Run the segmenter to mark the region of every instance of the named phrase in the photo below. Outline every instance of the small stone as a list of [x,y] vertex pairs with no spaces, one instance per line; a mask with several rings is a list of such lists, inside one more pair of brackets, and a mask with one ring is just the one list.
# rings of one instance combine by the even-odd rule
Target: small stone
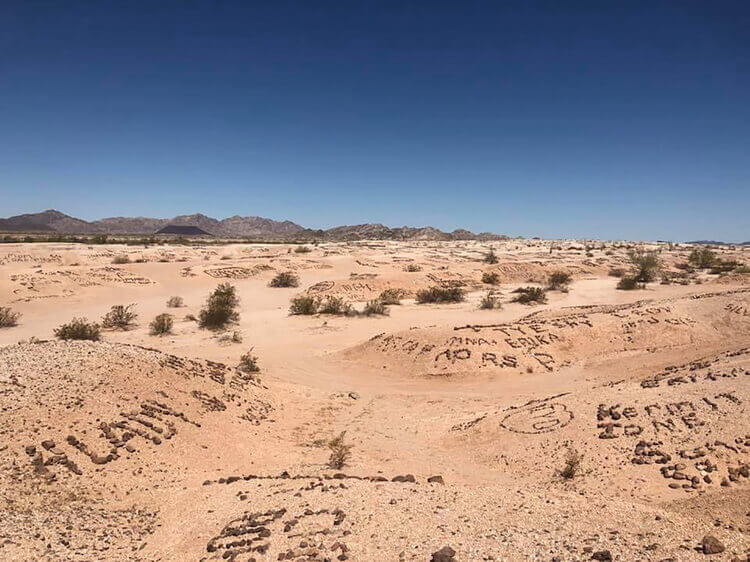
[[427,479],[428,484],[429,483],[433,483],[444,484],[444,480],[442,476],[438,475],[435,476],[432,476]]
[[433,553],[430,562],[454,562],[455,550],[448,546],[444,546],[439,550]]
[[724,552],[725,548],[723,544],[715,537],[711,535],[707,535],[703,537],[701,542],[702,552],[707,555],[720,553]]
[[603,550],[594,552],[592,556],[592,560],[595,560],[603,562],[608,562],[612,561],[612,556],[610,550]]

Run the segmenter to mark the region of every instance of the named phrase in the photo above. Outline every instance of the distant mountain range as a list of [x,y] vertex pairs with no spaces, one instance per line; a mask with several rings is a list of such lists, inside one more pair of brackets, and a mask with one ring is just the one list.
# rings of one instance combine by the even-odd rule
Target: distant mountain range
[[89,222],[69,216],[56,210],[48,210],[39,213],[19,215],[0,220],[0,232],[12,232],[62,234],[148,235],[157,234],[192,236],[205,235],[230,238],[249,238],[267,240],[273,239],[350,241],[367,239],[376,240],[467,240],[471,239],[498,240],[508,238],[503,235],[484,233],[477,234],[461,229],[448,233],[429,226],[420,228],[406,227],[389,228],[381,224],[367,224],[337,227],[325,230],[308,229],[290,221],[279,221],[255,216],[247,217],[235,216],[220,220],[200,214],[182,215],[169,219],[138,217],[112,217]]

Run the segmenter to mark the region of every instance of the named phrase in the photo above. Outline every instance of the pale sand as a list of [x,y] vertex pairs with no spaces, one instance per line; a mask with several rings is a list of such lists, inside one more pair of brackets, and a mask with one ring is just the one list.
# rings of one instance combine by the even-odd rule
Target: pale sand
[[[512,240],[493,244],[500,262],[491,266],[480,261],[490,243],[380,242],[320,245],[307,254],[289,253],[288,245],[177,246],[151,247],[9,244],[0,246],[0,303],[24,314],[16,327],[0,329],[0,560],[425,560],[446,544],[456,551],[455,560],[588,560],[608,550],[614,560],[747,560],[750,547],[750,421],[750,275],[698,275],[701,284],[650,284],[646,290],[618,291],[610,267],[627,267],[626,247],[595,242],[589,257],[579,241],[551,242]],[[289,300],[300,293],[342,296],[359,309],[386,288],[402,288],[408,296],[385,317],[288,316]],[[240,298],[240,343],[227,343],[183,317],[198,313],[209,292],[223,280],[235,284]],[[104,330],[101,342],[55,342],[52,329],[78,315],[98,321],[112,305],[136,303],[137,326],[127,332]],[[574,275],[569,292],[549,292],[547,305],[511,304],[512,290],[559,269]],[[416,305],[414,292],[438,283],[459,285],[469,293],[461,304]],[[340,470],[328,469],[326,441],[342,431],[353,448],[349,464]],[[486,270],[499,273],[502,310],[478,310]],[[174,335],[149,336],[148,322],[163,311],[175,314]],[[267,287],[274,273],[291,269],[301,277],[297,290]],[[242,375],[234,367],[251,346],[262,370],[257,376]],[[583,455],[578,473],[569,481],[558,475],[573,448]],[[710,557],[697,550],[705,534],[717,537],[727,550]],[[666,266],[684,262],[690,249],[659,247]],[[723,252],[720,257],[750,262],[750,248]],[[168,309],[165,301],[174,294],[184,298],[185,308]],[[114,255],[147,262],[112,265]],[[413,475],[415,482],[390,482],[398,475]],[[439,474],[445,484],[426,481]]]

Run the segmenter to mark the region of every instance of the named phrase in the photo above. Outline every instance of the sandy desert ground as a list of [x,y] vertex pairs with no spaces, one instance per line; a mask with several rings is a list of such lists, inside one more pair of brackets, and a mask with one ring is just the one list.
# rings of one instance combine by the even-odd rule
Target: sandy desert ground
[[[158,561],[341,560],[373,561],[588,560],[750,561],[750,275],[697,273],[689,283],[650,283],[645,290],[619,291],[609,269],[627,267],[628,244],[511,240],[499,242],[363,242],[322,244],[300,254],[291,245],[160,245],[0,244],[0,304],[22,313],[18,326],[0,329],[0,560]],[[300,294],[341,296],[358,309],[389,287],[404,290],[405,299],[385,316],[290,316],[289,300]],[[210,291],[227,280],[239,294],[238,344],[184,317],[198,314]],[[134,303],[138,324],[128,331],[103,330],[101,342],[55,340],[53,329],[76,316],[98,321],[112,305]],[[511,302],[517,287],[541,283],[557,269],[573,275],[569,291],[549,291],[547,304],[528,305]],[[415,291],[436,285],[462,287],[468,298],[458,304],[415,304]],[[327,442],[343,431],[352,455],[343,469],[330,469]],[[480,310],[477,304],[490,288],[480,280],[485,272],[497,272],[500,309]],[[691,247],[652,244],[668,270],[685,261]],[[173,334],[152,337],[148,322],[165,311],[175,316]],[[268,281],[281,271],[292,271],[300,277],[299,288],[271,288]],[[235,366],[251,347],[261,367],[258,373],[241,372]],[[750,248],[720,249],[720,257],[750,263]],[[571,479],[559,474],[577,451],[581,461]],[[182,296],[184,308],[166,308],[168,297]],[[491,245],[499,263],[487,264],[481,259]],[[130,263],[112,264],[121,255],[129,255]]]

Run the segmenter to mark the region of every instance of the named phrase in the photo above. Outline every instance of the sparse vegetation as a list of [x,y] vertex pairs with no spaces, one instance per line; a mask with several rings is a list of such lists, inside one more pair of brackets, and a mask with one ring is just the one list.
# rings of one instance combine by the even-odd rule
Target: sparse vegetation
[[496,254],[494,250],[494,248],[490,248],[488,252],[485,253],[483,260],[486,263],[490,264],[494,264],[498,263],[498,259]]
[[313,250],[307,246],[301,245],[302,246],[297,246],[294,251],[296,253],[301,254],[305,253],[309,253]]
[[130,259],[128,255],[122,254],[121,255],[117,255],[112,259],[112,263],[115,264],[126,264],[130,263]]
[[351,305],[348,303],[341,297],[330,295],[318,306],[318,312],[321,314],[341,315],[351,313]]
[[485,310],[489,310],[501,307],[497,296],[490,291],[484,296],[480,302],[479,309]]
[[512,301],[524,304],[544,303],[547,301],[545,289],[539,287],[527,286],[512,291],[518,295]]
[[249,351],[241,356],[239,364],[237,368],[241,371],[246,372],[256,372],[260,371],[260,369],[257,362],[259,358],[252,354],[253,349],[252,347]]
[[131,304],[127,305],[113,305],[110,310],[102,319],[101,325],[105,328],[127,330],[133,326],[138,315],[132,310],[135,304]]
[[499,284],[500,278],[498,273],[494,272],[484,272],[482,276],[482,283],[493,285]]
[[639,288],[639,284],[635,277],[631,276],[624,276],[619,281],[616,288],[622,290],[634,290]]
[[353,446],[344,442],[345,431],[328,442],[328,447],[331,452],[328,463],[329,468],[340,470],[346,465],[351,456],[351,450]]
[[299,283],[299,277],[295,274],[291,272],[280,272],[270,281],[269,285],[270,287],[281,288],[285,288],[298,287]]
[[58,339],[65,340],[82,340],[99,341],[100,337],[100,326],[96,323],[90,322],[85,318],[73,318],[70,322],[63,324],[54,330],[54,334]]
[[8,307],[0,307],[0,328],[4,328],[16,326],[20,317],[21,317],[21,313],[14,311]]
[[572,448],[568,450],[566,458],[565,465],[562,470],[558,471],[559,475],[564,479],[569,480],[574,478],[578,474],[583,456],[575,449]]
[[317,311],[319,303],[319,300],[309,295],[301,295],[292,299],[289,311],[291,315],[314,315]]
[[612,277],[621,278],[625,276],[626,272],[627,271],[623,268],[611,268],[609,271],[608,275]]
[[389,313],[387,308],[385,304],[380,299],[375,299],[367,302],[363,310],[362,314],[366,316],[379,315],[388,315]]
[[417,264],[408,264],[404,269],[404,271],[413,273],[414,272],[418,272],[422,271],[422,267]]
[[238,321],[240,314],[235,310],[239,303],[235,287],[228,283],[222,283],[209,295],[205,307],[199,312],[199,325],[201,328],[216,329],[223,328],[229,323]]
[[557,290],[567,292],[572,279],[570,274],[564,271],[554,271],[549,277],[547,284],[547,290]]
[[656,280],[659,275],[661,267],[661,262],[656,251],[647,251],[639,248],[630,251],[629,256],[632,266],[632,276],[645,287],[646,283]]
[[218,339],[219,342],[224,343],[242,343],[243,339],[241,332],[236,330],[229,334],[222,334]]
[[184,320],[187,321],[192,321],[197,322],[198,320],[198,318],[193,314],[189,313],[185,315]]
[[184,306],[184,302],[182,297],[178,296],[173,296],[168,299],[167,303],[167,307],[170,308],[179,308]]
[[433,303],[453,303],[462,302],[465,297],[464,291],[458,287],[444,287],[434,286],[430,288],[418,291],[416,295],[416,302],[420,304]]
[[404,291],[402,289],[392,288],[383,290],[378,298],[383,304],[388,305],[401,305],[401,299],[404,295]]
[[167,313],[163,313],[156,316],[150,324],[150,335],[164,335],[172,333],[173,323],[172,315]]
[[703,247],[701,248],[696,248],[692,250],[688,258],[688,263],[693,266],[699,269],[706,269],[714,266],[717,261],[717,257],[714,251],[707,247]]

